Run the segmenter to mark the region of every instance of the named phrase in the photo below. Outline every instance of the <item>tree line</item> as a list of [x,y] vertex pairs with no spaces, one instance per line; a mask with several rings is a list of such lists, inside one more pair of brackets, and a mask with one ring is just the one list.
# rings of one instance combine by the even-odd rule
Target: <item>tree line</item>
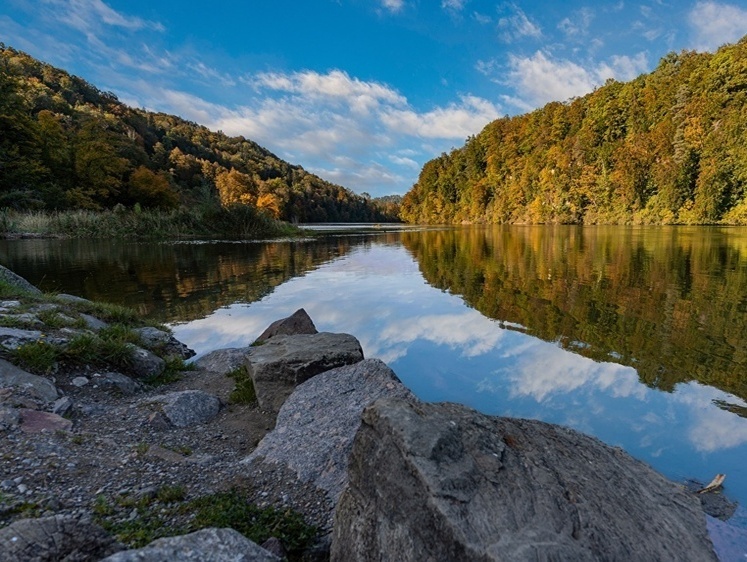
[[111,209],[118,206],[169,209],[199,205],[249,205],[275,218],[296,222],[376,222],[397,220],[398,208],[390,202],[363,197],[284,161],[249,139],[228,136],[175,116],[128,107],[109,92],[102,92],[88,82],[0,43],[0,208],[23,210]]
[[413,223],[711,224],[747,224],[747,36],[735,44],[722,47],[714,54],[685,51],[666,55],[654,71],[626,83],[610,80],[592,93],[563,103],[553,102],[529,114],[498,119],[467,140],[465,145],[426,163],[415,186],[404,196],[400,217]]

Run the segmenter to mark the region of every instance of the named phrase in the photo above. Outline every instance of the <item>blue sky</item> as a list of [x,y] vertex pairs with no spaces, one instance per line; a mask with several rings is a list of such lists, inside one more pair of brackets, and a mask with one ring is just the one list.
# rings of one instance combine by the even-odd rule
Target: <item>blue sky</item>
[[665,53],[687,49],[712,51],[747,34],[747,0],[708,1],[672,0],[567,1],[399,0],[226,0],[214,3],[167,0],[4,0],[0,6],[0,41],[80,76],[134,106],[173,113],[228,134],[248,136],[286,160],[355,191],[379,195],[407,192],[424,162],[459,145],[498,116],[520,114],[552,101],[584,95],[609,78],[626,80],[653,69]]

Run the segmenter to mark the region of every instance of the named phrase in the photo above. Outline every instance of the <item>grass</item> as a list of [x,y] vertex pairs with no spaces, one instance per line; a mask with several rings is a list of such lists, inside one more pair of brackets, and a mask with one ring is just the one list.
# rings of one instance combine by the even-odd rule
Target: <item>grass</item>
[[[260,508],[251,504],[236,490],[208,495],[185,501],[186,492],[181,486],[165,486],[158,489],[153,496],[118,496],[110,500],[101,495],[96,498],[93,509],[96,520],[120,541],[130,548],[139,548],[158,538],[184,534],[210,527],[230,527],[259,544],[271,537],[279,538],[289,553],[289,560],[300,560],[302,552],[311,545],[318,532],[316,528],[305,523],[301,515],[291,510],[278,510],[274,508]],[[134,510],[138,513],[135,518],[122,521],[122,512]]]
[[300,231],[288,224],[274,219],[250,206],[238,205],[226,208],[214,204],[174,210],[126,210],[122,212],[81,210],[57,212],[18,212],[7,209],[0,211],[0,229],[7,233],[31,233],[50,236],[55,235],[76,238],[175,238],[211,236],[231,238],[252,239],[296,235]]
[[252,378],[250,377],[246,366],[240,366],[225,374],[228,377],[234,379],[235,383],[235,387],[229,396],[229,403],[236,404],[250,404],[257,401],[256,393]]
[[41,340],[24,344],[10,351],[11,359],[16,363],[33,371],[45,373],[50,372],[54,367],[62,352],[61,347]]

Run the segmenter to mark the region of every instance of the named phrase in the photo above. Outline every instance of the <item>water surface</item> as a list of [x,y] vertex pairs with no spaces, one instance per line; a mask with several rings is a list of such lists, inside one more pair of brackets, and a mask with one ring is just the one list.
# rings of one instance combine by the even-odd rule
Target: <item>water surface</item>
[[263,243],[149,243],[21,240],[0,242],[0,262],[42,287],[133,306],[144,314],[172,324],[177,337],[202,354],[218,348],[249,345],[269,323],[304,306],[320,330],[352,333],[359,338],[367,357],[380,357],[423,399],[460,402],[487,413],[535,418],[576,428],[624,449],[678,482],[691,477],[708,482],[717,472],[726,473],[726,494],[747,503],[747,229],[707,228],[559,227],[503,227],[394,232],[327,237],[316,241]]

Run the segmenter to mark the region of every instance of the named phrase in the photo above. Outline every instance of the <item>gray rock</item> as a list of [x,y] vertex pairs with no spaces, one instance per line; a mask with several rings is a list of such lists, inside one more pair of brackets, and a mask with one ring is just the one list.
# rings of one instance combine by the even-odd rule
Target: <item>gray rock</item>
[[0,327],[0,346],[4,347],[11,350],[16,349],[22,345],[40,340],[42,336],[41,331],[18,329],[14,328]]
[[186,390],[149,398],[148,403],[160,405],[163,414],[173,426],[181,428],[210,421],[220,412],[220,402],[217,397],[198,390]]
[[72,421],[50,412],[46,412],[24,408],[19,409],[20,419],[20,429],[27,433],[39,433],[47,431],[70,431],[73,425]]
[[214,351],[205,355],[194,362],[194,366],[201,370],[221,374],[225,374],[238,368],[244,365],[249,355],[249,351],[245,348],[227,348]]
[[119,552],[100,562],[160,562],[169,561],[192,562],[281,562],[280,558],[268,552],[233,529],[224,529],[208,528],[187,535],[157,539],[144,548]]
[[89,330],[98,331],[107,327],[109,324],[91,315],[81,313],[80,316],[85,322]]
[[58,392],[55,386],[49,380],[27,372],[4,360],[0,359],[0,387],[14,387],[24,389],[28,391],[34,396],[46,402],[54,402],[58,397]]
[[[257,466],[261,463],[285,465],[297,474],[301,481],[310,483],[325,492],[332,505],[336,504],[347,482],[347,465],[354,438],[361,422],[361,414],[366,407],[381,397],[415,398],[389,367],[378,359],[368,359],[349,366],[340,367],[320,374],[298,386],[282,407],[278,415],[275,429],[264,437],[255,450],[242,462]],[[326,528],[331,529],[331,515]]]
[[262,343],[275,336],[282,335],[316,334],[318,332],[313,322],[304,309],[301,308],[288,317],[275,321],[255,340],[255,343]]
[[17,300],[2,300],[0,303],[0,312],[7,312],[12,310],[20,306],[21,302]]
[[165,362],[162,358],[147,350],[133,344],[127,344],[131,350],[132,354],[131,358],[132,362],[131,366],[134,374],[139,378],[145,378],[160,375],[165,369]]
[[252,348],[246,364],[254,385],[260,407],[276,413],[297,385],[320,373],[334,368],[359,362],[364,358],[360,344],[356,338],[347,334],[324,333],[287,336],[281,335],[275,336],[260,346]]
[[433,561],[640,560],[716,560],[697,498],[623,452],[575,431],[535,421],[490,417],[456,404],[422,404],[384,398],[365,410],[350,459],[349,484],[337,507],[330,560],[352,562],[364,560]]
[[158,350],[167,356],[179,357],[183,359],[189,358],[195,355],[195,352],[179,341],[171,334],[165,331],[152,327],[143,327],[133,330],[140,335],[140,337],[146,347]]
[[114,539],[99,526],[90,521],[61,515],[35,519],[27,519],[19,520],[0,530],[0,556],[9,562],[14,561],[54,562],[63,560],[67,562],[80,562],[98,559],[111,554],[122,548]]
[[64,302],[80,304],[94,304],[90,300],[77,296],[61,293],[56,295],[57,299]]
[[81,388],[89,384],[90,380],[86,377],[82,376],[77,376],[79,377],[74,377],[71,382],[72,385],[76,387]]
[[28,293],[37,294],[41,294],[40,290],[25,279],[0,264],[0,280],[4,281],[12,286]]
[[52,406],[52,413],[56,414],[60,416],[64,416],[73,406],[73,402],[71,398],[67,396],[63,396],[55,401]]
[[115,388],[124,395],[133,395],[143,390],[144,386],[140,383],[129,377],[116,372],[106,372],[102,373],[97,373],[93,375],[94,380],[97,385],[106,389]]
[[18,409],[7,406],[0,405],[0,431],[8,431],[17,428],[20,423],[20,414]]

